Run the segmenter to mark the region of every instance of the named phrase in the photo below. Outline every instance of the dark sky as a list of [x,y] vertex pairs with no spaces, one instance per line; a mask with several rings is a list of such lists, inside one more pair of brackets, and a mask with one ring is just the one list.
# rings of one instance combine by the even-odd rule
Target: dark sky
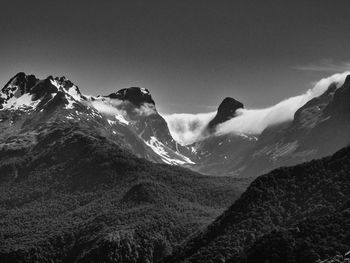
[[108,94],[124,87],[141,86],[149,89],[156,101],[159,110],[164,113],[183,112],[204,112],[213,111],[225,96],[235,97],[250,107],[268,106],[284,98],[301,93],[311,86],[311,82],[345,68],[350,60],[350,4],[348,0],[326,1],[321,0],[293,1],[270,0],[244,1],[205,0],[115,1],[102,0],[96,1],[28,1],[2,0],[0,20],[0,77],[2,87],[11,76],[20,71],[33,73],[42,78],[51,75],[58,76],[65,75],[80,87],[84,94]]

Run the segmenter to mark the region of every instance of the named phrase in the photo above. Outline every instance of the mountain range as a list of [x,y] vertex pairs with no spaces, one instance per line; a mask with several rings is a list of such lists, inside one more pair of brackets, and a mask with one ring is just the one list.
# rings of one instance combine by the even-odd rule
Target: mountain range
[[[312,99],[296,111],[292,120],[283,122],[267,127],[260,135],[240,134],[227,134],[210,136],[196,143],[192,147],[196,148],[197,158],[194,158],[196,165],[192,166],[193,169],[205,174],[228,175],[237,177],[254,178],[277,167],[293,165],[310,160],[327,156],[347,145],[350,140],[350,106],[348,102],[350,98],[350,76],[347,76],[342,86],[338,89],[336,83],[332,83],[323,94]],[[207,127],[212,130],[212,124],[221,119],[223,123],[228,119],[235,118],[237,109],[243,108],[243,104],[237,103],[233,98],[230,104],[226,98],[219,107],[217,114]],[[220,110],[225,106],[230,108],[233,112]]]
[[[348,99],[350,98],[350,75],[346,78],[343,85],[337,89],[336,83],[332,83],[324,93],[317,97],[313,98],[295,112],[293,120],[283,122],[266,128],[258,135],[232,133],[219,135],[214,132],[220,124],[239,116],[238,110],[245,107],[242,103],[232,98],[225,98],[219,106],[216,114],[203,132],[206,136],[192,144],[184,146],[176,142],[171,135],[166,121],[157,111],[155,102],[147,89],[134,87],[120,90],[106,96],[86,96],[81,93],[78,87],[64,77],[58,78],[49,77],[43,80],[38,80],[35,76],[19,73],[9,81],[1,91],[1,126],[3,130],[2,135],[11,134],[14,128],[21,133],[21,129],[38,129],[42,122],[47,122],[51,118],[57,118],[56,114],[61,115],[60,122],[74,122],[78,121],[113,141],[126,147],[136,156],[153,162],[184,166],[204,174],[213,175],[227,175],[237,177],[254,178],[261,173],[267,172],[277,167],[296,164],[316,158],[320,158],[331,154],[343,147],[350,140],[349,129],[350,124]],[[21,115],[21,112],[29,112],[29,114]],[[21,147],[18,142],[16,147]]]
[[[161,262],[309,262],[330,258],[349,251],[348,205],[349,185],[350,100],[350,76],[346,77],[343,84],[331,83],[324,93],[311,99],[296,111],[292,120],[283,121],[267,127],[259,134],[239,133],[218,133],[220,126],[241,116],[244,104],[229,96],[223,100],[213,118],[209,120],[199,140],[187,145],[181,145],[172,136],[167,122],[158,111],[149,90],[137,87],[126,88],[104,96],[85,96],[76,85],[64,77],[48,77],[42,80],[19,72],[0,91],[0,259],[5,262]],[[329,246],[320,236],[333,240]],[[289,254],[282,252],[288,247]],[[341,229],[346,232],[339,237]]]
[[[88,262],[100,260],[107,262],[154,262],[171,252],[172,247],[195,230],[210,222],[233,200],[241,193],[240,182],[233,178],[225,177],[219,178],[204,176],[178,166],[168,166],[159,162],[182,162],[186,160],[178,151],[184,147],[178,146],[168,134],[157,134],[167,124],[161,117],[136,112],[132,103],[137,104],[137,100],[127,101],[117,110],[113,105],[115,96],[126,100],[131,93],[136,92],[132,97],[150,99],[148,92],[141,89],[129,89],[104,97],[89,97],[82,95],[76,86],[64,78],[49,77],[43,80],[20,73],[10,80],[1,93],[0,127],[1,131],[0,168],[0,258],[2,262],[32,262],[39,261]],[[122,110],[128,111],[131,115],[125,120]],[[158,149],[166,149],[158,155]]]

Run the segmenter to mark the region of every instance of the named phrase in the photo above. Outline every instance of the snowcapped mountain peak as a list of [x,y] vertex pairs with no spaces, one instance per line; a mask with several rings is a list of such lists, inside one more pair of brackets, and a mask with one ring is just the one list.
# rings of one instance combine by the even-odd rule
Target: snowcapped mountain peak
[[5,109],[35,109],[37,105],[39,105],[41,101],[47,102],[55,97],[58,93],[65,98],[64,102],[67,109],[72,108],[75,101],[80,101],[87,100],[85,96],[82,95],[77,86],[75,85],[64,77],[55,77],[50,76],[42,80],[38,79],[33,75],[27,75],[21,72],[12,77],[0,92],[0,108]]
[[148,89],[144,88],[135,87],[131,87],[129,88],[125,88],[118,91],[107,96],[108,97],[112,99],[118,99],[122,101],[128,101],[134,105],[134,106],[139,107],[144,104],[151,104],[155,105],[155,103]]
[[10,79],[6,85],[2,88],[0,97],[4,100],[7,100],[12,98],[13,97],[17,98],[21,96],[25,93],[26,93],[30,92],[31,88],[37,83],[38,79],[33,75],[26,75],[25,73],[21,72],[20,72]]
[[63,125],[67,127],[82,127],[91,132],[96,132],[115,142],[124,146],[138,156],[157,162],[179,165],[194,164],[187,156],[188,149],[177,145],[171,136],[166,122],[158,113],[151,95],[147,89],[135,87],[120,90],[108,96],[84,96],[76,85],[64,77],[56,77],[50,76],[41,80],[32,75],[27,75],[23,73],[17,73],[5,86],[0,92],[0,128],[3,132],[3,137],[14,135],[11,127],[15,127],[19,135],[23,131],[24,137],[28,138],[27,130],[38,134],[44,129],[54,129]]
[[87,98],[81,94],[81,93],[78,87],[64,77],[62,77],[58,78],[50,79],[51,84],[55,86],[58,90],[64,93],[65,93],[66,97],[68,103],[66,107],[67,109],[71,109],[74,108],[74,103],[77,101],[83,101],[87,100]]

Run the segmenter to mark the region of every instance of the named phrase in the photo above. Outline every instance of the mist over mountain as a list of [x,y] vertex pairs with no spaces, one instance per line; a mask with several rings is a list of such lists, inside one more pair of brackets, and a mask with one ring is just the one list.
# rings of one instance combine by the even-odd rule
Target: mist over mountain
[[[349,80],[347,72],[340,74],[336,74],[318,81],[312,89],[308,90],[305,94],[285,100],[270,108],[259,110],[249,110],[242,107],[243,103],[239,102],[239,108],[234,103],[226,116],[230,116],[216,126],[214,131],[208,127],[216,118],[213,114],[190,115],[175,115],[166,117],[171,131],[175,125],[185,130],[183,134],[189,135],[195,142],[188,145],[195,153],[192,159],[196,164],[189,167],[204,174],[223,175],[245,178],[249,182],[260,174],[270,171],[277,167],[293,165],[332,154],[348,144],[350,140],[349,125],[349,112],[346,100],[349,90]],[[188,125],[193,127],[191,131],[185,129]],[[335,110],[329,111],[336,105],[340,105]],[[222,111],[218,110],[217,115]],[[338,98],[343,98],[342,102]]]
[[[21,115],[19,125],[26,124],[22,127],[17,125],[16,120],[9,120],[8,116],[3,116],[4,131],[8,130],[8,135],[13,130],[7,123],[24,130],[27,124],[35,130],[41,121],[47,121],[49,112],[53,111],[57,105],[64,105],[65,121],[79,121],[103,135],[125,147],[137,156],[153,162],[184,166],[208,175],[228,175],[236,177],[246,178],[247,183],[260,174],[284,165],[292,165],[331,154],[345,145],[349,140],[347,106],[346,99],[338,100],[349,91],[346,73],[336,74],[318,81],[313,88],[302,95],[285,100],[269,108],[258,110],[245,109],[243,103],[228,97],[223,100],[216,113],[194,115],[182,114],[163,117],[157,110],[156,105],[149,90],[136,87],[126,88],[104,96],[83,95],[78,87],[64,77],[58,78],[49,77],[41,81],[32,75],[18,74],[9,81],[2,90],[1,97],[3,115],[12,114],[17,111],[32,111],[36,114]],[[193,143],[185,146],[179,143],[180,137],[192,138]],[[179,131],[174,137],[174,129]],[[330,137],[327,141],[323,137]]]
[[349,2],[344,0],[284,1],[267,0],[215,1],[211,0],[99,1],[90,0],[54,1],[2,0],[1,5],[0,28],[0,259],[1,263],[350,263],[350,107]]
[[[235,118],[229,118],[225,121],[221,122],[216,131],[216,135],[222,135],[230,133],[235,134],[258,135],[262,133],[265,128],[293,120],[294,115],[297,110],[310,100],[323,94],[333,82],[339,87],[344,83],[345,79],[349,72],[345,72],[343,73],[335,74],[329,77],[322,79],[316,83],[312,89],[307,90],[304,94],[286,99],[270,107],[262,109],[243,109],[243,107],[238,107]],[[166,115],[164,116],[168,123],[171,132],[174,137],[178,139],[180,143],[186,145],[203,139],[202,132],[205,127],[211,122],[213,113],[202,113],[200,114],[178,114]]]
[[[302,240],[311,239],[330,222],[339,222],[345,230],[348,226],[344,220],[334,221],[338,217],[344,218],[348,210],[336,210],[336,206],[345,204],[348,189],[347,172],[348,148],[324,159],[290,168],[281,168],[263,176],[258,176],[279,167],[295,165],[332,154],[350,144],[350,75],[343,73],[323,79],[303,95],[285,100],[270,108],[259,110],[244,109],[244,103],[227,96],[218,107],[217,112],[197,115],[182,114],[163,117],[157,110],[156,103],[148,89],[137,87],[125,88],[109,94],[96,96],[86,95],[71,81],[63,77],[49,77],[42,79],[19,72],[1,89],[0,98],[0,221],[0,259],[5,262],[55,261],[60,262],[178,262],[185,260],[192,262],[214,262],[225,260],[254,262],[255,258],[271,258],[262,254],[266,246],[280,251],[274,240],[282,239],[288,246],[295,241],[296,247],[290,248],[289,258],[307,257],[299,249],[309,255],[315,252],[322,260],[347,252],[346,238],[338,238],[330,233],[324,233],[334,243],[328,251],[322,242],[303,249]],[[296,223],[299,228],[306,227],[301,239],[288,229]],[[315,229],[309,227],[315,216],[323,216],[318,222],[325,226]],[[178,142],[179,138],[191,138],[193,143],[185,145]],[[180,129],[178,136],[173,137],[175,129]],[[232,203],[228,211],[216,218]],[[187,239],[186,248],[180,245]],[[234,203],[246,188],[245,193]]]
[[[140,88],[130,90],[134,93],[130,100],[126,92],[122,91],[106,97],[83,96],[78,87],[63,77],[58,78],[50,77],[40,80],[31,75],[19,73],[7,83],[1,92],[0,127],[0,215],[0,262],[33,262],[37,261],[76,262],[155,262],[171,252],[173,247],[194,231],[211,221],[242,192],[239,180],[226,177],[219,178],[200,175],[183,168],[159,163],[187,160],[178,153],[177,145],[166,131],[166,123],[159,115],[139,113],[137,105],[144,105],[144,101],[151,103],[149,94]],[[166,148],[169,152],[156,152]],[[113,96],[124,96],[116,100]],[[100,107],[94,107],[96,101]]]

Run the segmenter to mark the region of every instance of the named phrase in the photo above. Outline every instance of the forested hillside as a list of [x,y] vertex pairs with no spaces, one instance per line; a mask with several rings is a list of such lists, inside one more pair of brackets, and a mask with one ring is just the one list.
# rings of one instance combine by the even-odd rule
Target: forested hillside
[[[195,235],[176,251],[171,257],[167,258],[164,262],[235,262],[245,258],[245,252],[247,252],[249,262],[263,262],[264,257],[272,260],[275,255],[265,255],[263,251],[276,251],[276,258],[282,254],[283,249],[287,247],[291,254],[286,253],[282,256],[294,261],[272,261],[276,262],[314,262],[312,261],[297,261],[298,257],[317,255],[321,257],[326,257],[350,250],[349,244],[349,223],[346,219],[349,212],[346,205],[349,200],[350,192],[350,146],[334,154],[333,156],[291,167],[277,169],[256,179],[247,190],[234,204],[203,231]],[[291,228],[299,229],[294,241],[289,237]],[[256,240],[260,240],[254,247],[250,249]],[[271,232],[275,234],[261,238]],[[283,242],[275,241],[282,238]],[[343,206],[344,210],[338,210]],[[318,239],[317,243],[313,239]],[[300,235],[300,239],[296,238]]]
[[11,149],[2,148],[0,156],[0,262],[7,262],[70,262],[74,261],[83,262],[99,261],[108,262],[155,262],[172,251],[172,247],[194,231],[206,225],[236,198],[240,192],[234,185],[234,180],[229,178],[216,178],[204,176],[179,167],[152,163],[136,157],[109,140],[90,131],[70,124],[66,126],[62,124],[37,137],[38,142],[29,148]]

